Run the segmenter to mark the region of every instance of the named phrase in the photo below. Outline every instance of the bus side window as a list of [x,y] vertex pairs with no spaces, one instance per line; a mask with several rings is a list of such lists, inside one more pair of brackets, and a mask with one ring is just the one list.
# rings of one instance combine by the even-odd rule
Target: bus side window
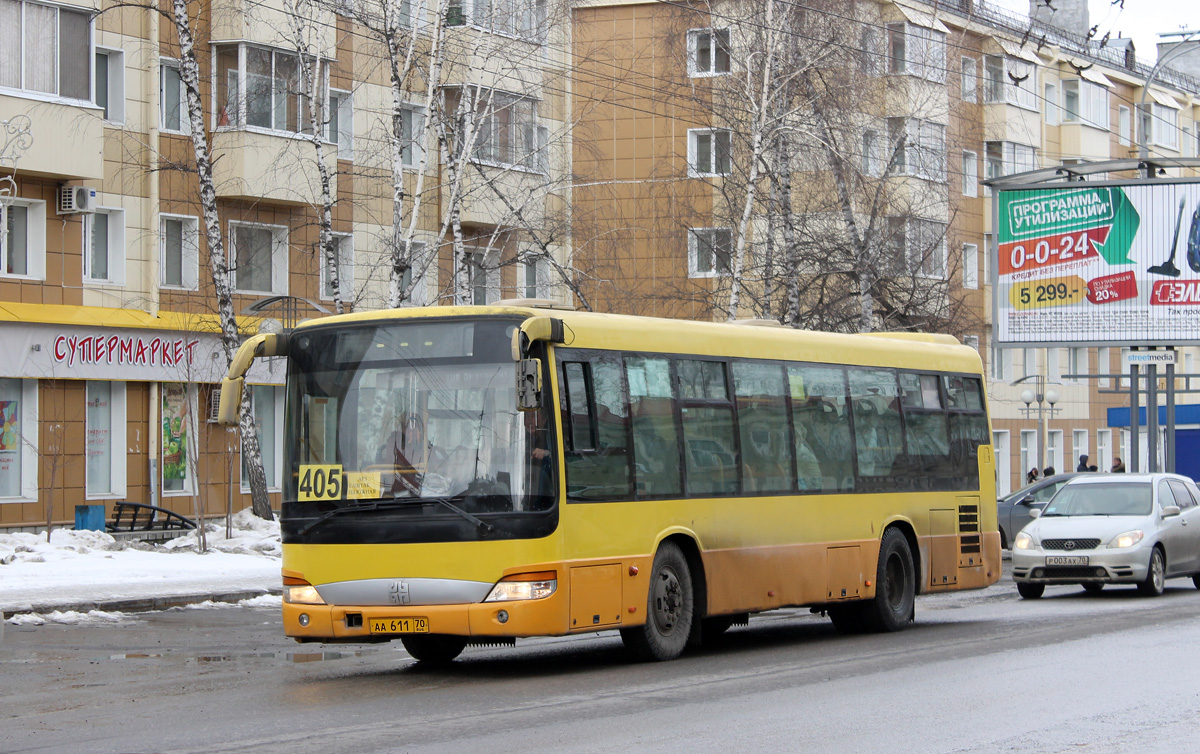
[[569,451],[595,450],[594,424],[589,395],[589,364],[574,362],[564,362],[563,367],[565,382],[564,387],[565,417],[567,421],[567,429],[566,438]]
[[794,430],[794,443],[797,461],[797,482],[800,489],[812,491],[850,491],[854,489],[854,480],[849,420],[846,403],[846,381],[844,368],[804,365],[788,367],[789,390],[791,395]]
[[670,363],[667,359],[635,356],[626,356],[625,367],[629,393],[633,441],[635,479],[639,496],[678,496],[682,491],[679,443],[674,416],[674,397],[670,377]]
[[855,438],[859,475],[867,477],[883,477],[891,475],[895,463],[903,448],[896,372],[889,370],[850,368],[849,374]]
[[739,362],[733,362],[733,378],[738,410],[738,421],[742,455],[743,488],[745,492],[777,492],[794,490],[793,443],[789,442],[789,424],[786,409],[784,372],[782,365],[766,362]]
[[594,500],[628,498],[630,490],[630,477],[628,443],[628,410],[619,358],[589,353],[590,362],[562,362],[562,374],[564,430],[568,498]]

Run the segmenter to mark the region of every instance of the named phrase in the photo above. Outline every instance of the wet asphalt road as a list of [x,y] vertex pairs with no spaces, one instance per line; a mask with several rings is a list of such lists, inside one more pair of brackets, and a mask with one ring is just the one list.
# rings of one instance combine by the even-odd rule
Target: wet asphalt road
[[1077,588],[1051,588],[1041,601],[1020,601],[1007,578],[986,591],[919,597],[916,625],[900,634],[845,637],[836,634],[827,620],[803,610],[776,611],[729,632],[718,645],[668,664],[630,664],[615,633],[522,641],[514,648],[471,647],[449,668],[431,669],[414,664],[398,643],[362,646],[298,645],[283,637],[276,609],[243,607],[130,614],[120,624],[6,626],[0,645],[0,752],[288,752],[610,752],[615,750],[669,752],[791,751],[818,752],[1179,752],[1200,749],[1200,592],[1187,580],[1173,580],[1162,598],[1144,599],[1128,588],[1087,595]]

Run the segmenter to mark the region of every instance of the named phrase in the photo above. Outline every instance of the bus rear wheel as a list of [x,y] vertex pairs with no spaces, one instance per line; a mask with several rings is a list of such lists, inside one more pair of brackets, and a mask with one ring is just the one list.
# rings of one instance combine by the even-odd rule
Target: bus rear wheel
[[910,545],[906,536],[898,528],[889,528],[884,534],[881,543],[876,578],[876,593],[874,599],[861,603],[861,617],[866,629],[875,632],[891,632],[903,630],[914,618],[916,584],[915,569]]
[[645,625],[620,630],[625,646],[641,661],[665,661],[677,658],[686,647],[695,617],[693,584],[690,569],[682,550],[672,542],[664,542],[656,553],[651,573]]
[[464,649],[467,641],[465,637],[439,634],[407,634],[400,637],[407,652],[417,661],[429,664],[444,664],[453,661]]

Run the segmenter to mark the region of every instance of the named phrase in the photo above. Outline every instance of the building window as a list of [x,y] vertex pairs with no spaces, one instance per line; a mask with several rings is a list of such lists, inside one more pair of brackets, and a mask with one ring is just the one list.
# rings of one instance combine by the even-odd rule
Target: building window
[[122,382],[88,381],[86,385],[86,434],[85,445],[86,467],[85,473],[86,495],[89,499],[105,497],[124,497],[126,490],[126,455],[123,449],[126,445],[126,384]]
[[164,495],[188,494],[193,490],[195,482],[189,460],[197,450],[188,444],[195,441],[191,417],[195,416],[194,398],[185,383],[162,383],[161,388],[161,418],[162,424],[161,447],[161,466],[162,490]]
[[235,290],[239,292],[273,293],[282,294],[287,293],[287,227],[236,223],[230,223],[231,267]]
[[1131,110],[1128,106],[1118,105],[1118,141],[1121,146],[1130,146],[1132,139],[1131,127],[1132,129]]
[[960,88],[962,101],[966,103],[976,103],[978,100],[978,85],[977,62],[975,58],[965,56],[961,58],[960,71]]
[[1109,94],[1107,89],[1091,82],[1076,79],[1062,81],[1063,98],[1062,119],[1063,123],[1079,123],[1106,130],[1109,126]]
[[164,131],[186,134],[190,133],[190,119],[187,115],[187,109],[185,91],[181,81],[178,62],[160,59],[160,129]]
[[546,0],[450,0],[447,15],[447,26],[462,25],[468,21],[473,25],[492,32],[540,42],[545,40],[547,7]]
[[688,134],[688,152],[689,174],[693,177],[728,175],[731,171],[731,137],[729,129],[689,129]]
[[37,399],[37,380],[0,378],[0,503],[13,502],[28,502],[37,500],[38,489],[37,478],[38,446]]
[[103,109],[105,120],[114,123],[123,123],[125,114],[124,101],[124,52],[118,49],[97,48],[95,54],[94,79],[94,103]]
[[1175,150],[1179,148],[1179,110],[1156,103],[1149,103],[1139,110],[1142,139],[1148,144]]
[[944,279],[946,275],[946,256],[945,223],[919,219],[910,219],[905,224],[905,231],[903,236],[904,256],[909,274],[920,277]]
[[526,253],[524,259],[519,270],[518,288],[523,296],[529,298],[550,298],[550,263],[544,253],[531,251]]
[[984,92],[984,101],[988,103],[1005,103],[1035,111],[1038,110],[1036,87],[1036,69],[1034,65],[1026,61],[1004,56],[989,55],[984,58],[985,83]]
[[[1090,439],[1088,430],[1073,430],[1072,434],[1073,454],[1073,458],[1077,463],[1081,456],[1089,456],[1088,464],[1091,465],[1095,463],[1095,459],[1090,458],[1091,454],[1090,448]],[[1063,468],[1059,471],[1070,471],[1070,469]]]
[[[353,107],[353,97],[351,92],[331,90],[329,97],[329,106],[327,130],[327,139],[338,146],[338,158],[345,160],[354,160]],[[407,133],[412,134],[411,129]]]
[[424,110],[414,107],[404,107],[401,111],[400,116],[402,132],[400,139],[401,145],[401,159],[403,165],[411,167],[419,166],[424,153],[422,138],[424,134]]
[[1013,351],[1009,349],[994,347],[992,349],[992,367],[991,376],[996,380],[1004,382],[1009,382],[1013,379],[1014,373],[1014,366]]
[[693,76],[712,76],[730,73],[730,29],[696,29],[688,31],[688,56],[689,74]]
[[[275,491],[281,487],[280,470],[282,466],[282,445],[281,440],[283,428],[283,390],[275,386],[267,385],[246,386],[250,393],[251,409],[257,431],[261,458],[268,488]],[[243,493],[250,490],[247,459],[243,453],[241,467],[241,486]]]
[[967,289],[977,289],[979,286],[979,264],[978,245],[963,243],[962,248],[963,280],[963,287]]
[[124,282],[125,220],[125,211],[117,209],[98,209],[96,212],[84,215],[84,281],[120,284]]
[[15,199],[0,205],[0,228],[4,229],[0,236],[0,276],[41,279],[45,278],[45,259],[46,207],[45,202]]
[[1030,171],[1036,169],[1036,153],[1034,147],[1010,142],[985,142],[986,178],[991,179],[1013,174]]
[[198,218],[187,216],[160,215],[160,284],[165,287],[193,290],[198,289],[199,267],[199,251]]
[[946,126],[926,120],[907,118],[888,118],[889,139],[894,149],[899,149],[896,158],[896,173],[900,175],[911,175],[930,180],[945,182],[946,178],[946,159],[945,136]]
[[946,56],[945,34],[935,30],[904,23],[888,24],[888,39],[889,73],[911,75],[937,82],[945,82]]
[[480,247],[474,249],[468,248],[463,259],[456,258],[456,278],[465,286],[457,297],[459,304],[482,305],[495,302],[500,299],[500,283],[499,256],[496,251]]
[[700,278],[727,276],[731,274],[732,244],[732,230],[728,228],[699,228],[690,230],[688,236],[688,255],[689,277]]
[[881,71],[881,34],[879,29],[871,24],[862,24],[860,36],[860,48],[858,56],[858,68],[859,72],[870,75],[878,75]]
[[862,170],[864,175],[875,177],[882,175],[885,167],[880,145],[879,132],[872,129],[868,129],[863,132],[862,143]]
[[92,76],[91,13],[21,0],[0,0],[0,86],[25,92],[59,97],[87,102],[91,99]]
[[978,197],[978,157],[976,152],[965,150],[962,153],[962,195],[970,197]]
[[[214,61],[216,81],[217,127],[237,127],[246,126],[284,133],[310,133],[309,108],[311,101],[306,94],[309,85],[302,78],[302,72],[297,54],[243,44],[214,45]],[[324,100],[328,95],[328,61],[322,61],[317,74],[317,99]]]
[[[343,233],[335,233],[333,239],[335,246],[335,254],[338,264],[338,281],[339,285],[338,298],[343,301],[352,300],[354,288],[354,255],[353,238],[351,234]],[[321,254],[321,284],[322,298],[332,300],[334,296],[331,261],[322,249]]]
[[[539,124],[537,100],[496,91],[478,91],[475,117],[476,133],[471,153],[474,160],[498,165],[523,167],[534,171],[545,172],[547,168],[548,130]],[[423,131],[421,112],[414,109],[407,121],[411,130],[409,164],[416,164],[421,155],[419,134]]]
[[1058,126],[1060,117],[1057,90],[1057,86],[1051,82],[1047,82],[1044,86],[1044,99],[1045,107],[1044,120],[1047,125],[1054,126]]

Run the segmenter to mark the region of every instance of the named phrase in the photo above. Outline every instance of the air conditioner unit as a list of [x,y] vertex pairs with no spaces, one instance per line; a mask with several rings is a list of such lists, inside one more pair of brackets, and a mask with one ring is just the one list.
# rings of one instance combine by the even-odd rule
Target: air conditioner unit
[[209,401],[207,423],[217,423],[219,415],[220,396],[222,391],[221,388],[212,388],[209,397]]
[[82,186],[60,186],[58,197],[58,214],[62,215],[95,212],[96,190]]

